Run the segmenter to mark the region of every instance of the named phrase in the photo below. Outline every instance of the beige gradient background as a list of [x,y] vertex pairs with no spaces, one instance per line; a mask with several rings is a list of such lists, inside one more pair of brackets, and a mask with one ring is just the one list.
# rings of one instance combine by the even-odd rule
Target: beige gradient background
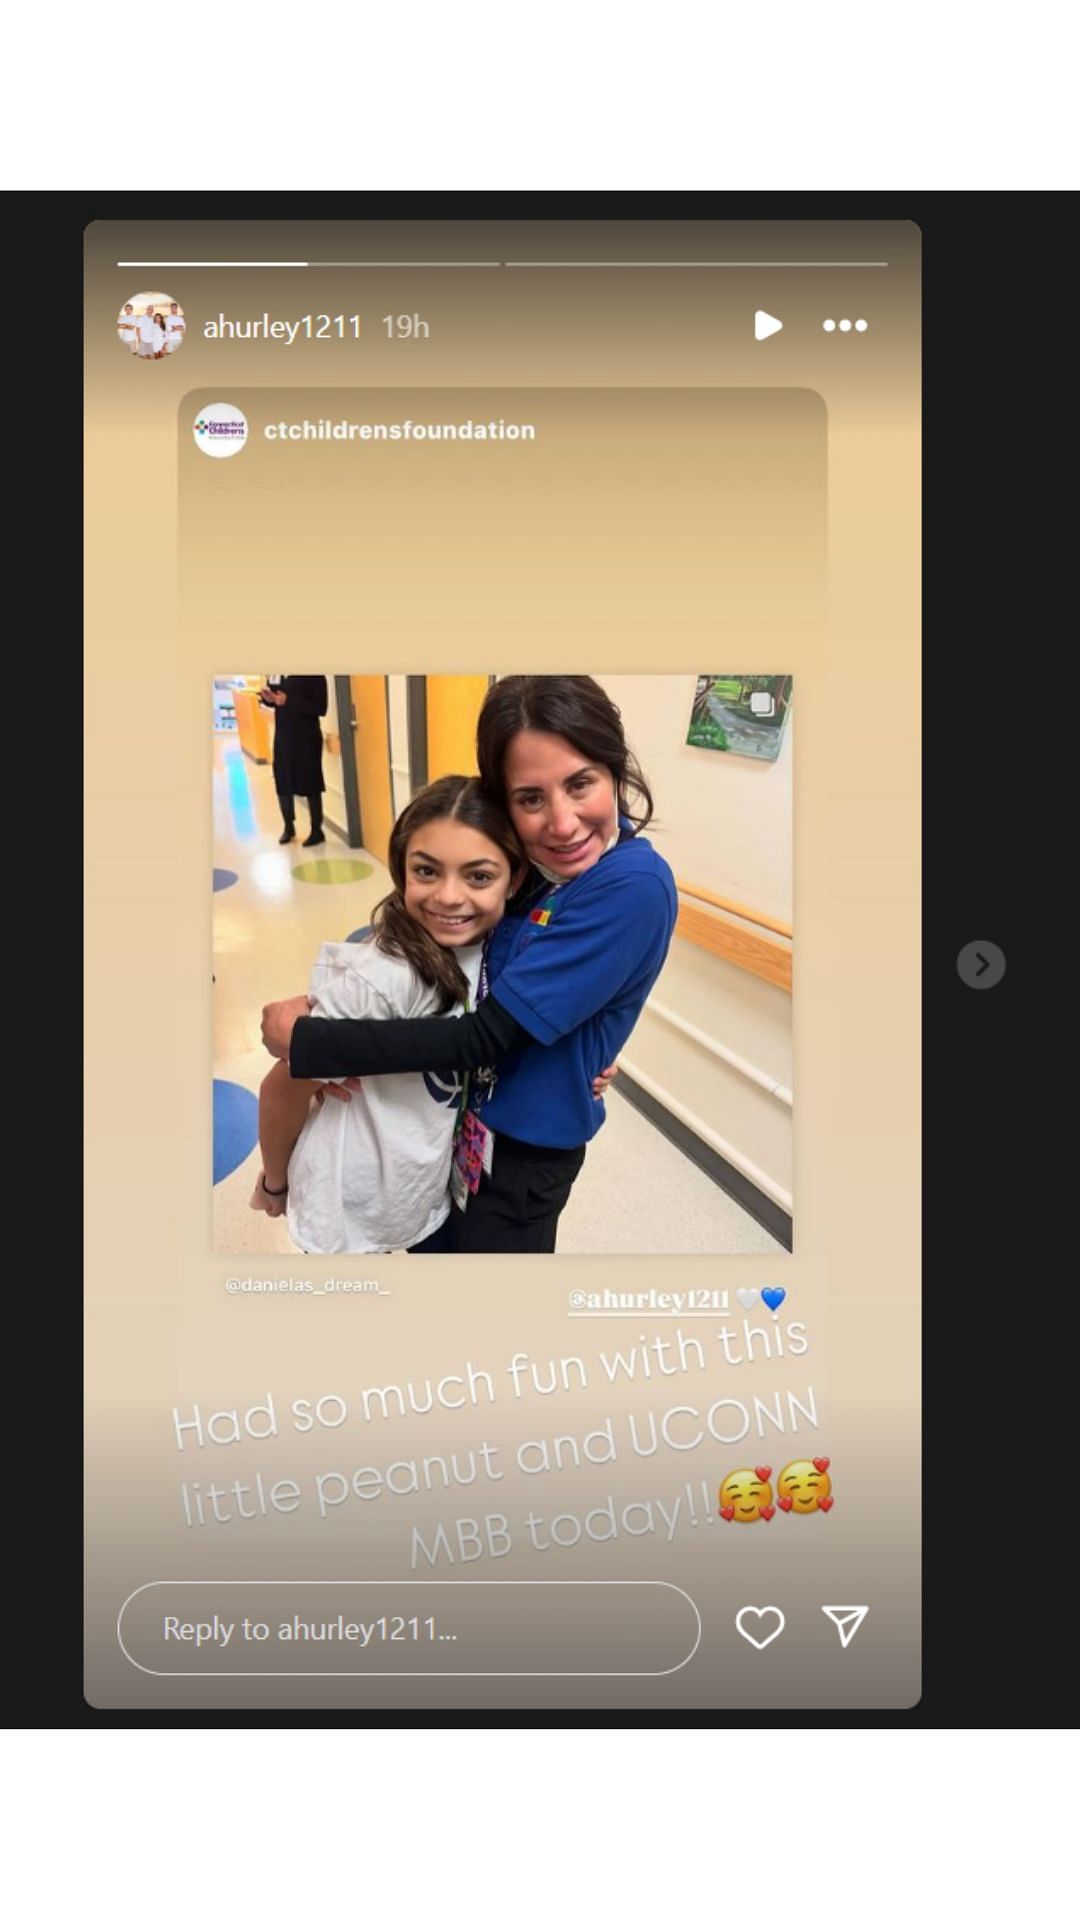
[[[88,470],[88,1699],[107,1707],[904,1707],[918,1697],[918,232],[904,225],[436,226],[186,226],[94,225],[87,234]],[[271,1261],[237,1267],[208,1253],[209,676],[216,670],[293,670],[701,672],[735,641],[741,668],[795,673],[800,711],[796,790],[796,1252],[749,1259],[489,1261],[481,1268],[378,1263],[390,1296],[229,1296],[227,1277],[284,1273]],[[431,1572],[443,1579],[672,1581],[693,1597],[703,1620],[699,1650],[675,1675],[642,1679],[146,1677],[118,1649],[115,1617],[128,1594],[148,1580],[408,1579],[410,1528],[502,1512],[516,1537],[510,1556]],[[596,1356],[677,1323],[568,1319],[570,1289],[764,1285],[788,1287],[780,1323],[804,1322],[812,1345],[805,1357],[726,1365],[709,1321],[680,1321],[709,1351],[708,1371],[608,1386]],[[293,1477],[463,1449],[484,1441],[501,1449],[504,1481],[422,1494],[185,1531],[180,1481]],[[496,1376],[498,1405],[313,1433],[179,1455],[169,1411],[291,1400],[459,1371],[467,1360]],[[203,460],[190,440],[196,402],[228,398],[259,418],[502,415],[546,421],[542,443],[495,447],[467,495],[461,458],[489,449],[251,445],[231,462]],[[188,315],[187,343],[168,362],[133,364],[115,342],[115,311],[147,271],[114,263],[165,259],[889,261],[888,267],[153,269]],[[817,1402],[819,1426],[637,1459],[626,1450],[625,1413],[779,1393]],[[704,1517],[704,1495],[731,1466],[829,1453],[837,1503],[829,1515],[736,1529]],[[536,1553],[521,1536],[523,1517],[674,1497],[691,1480],[698,1522],[676,1534]],[[218,315],[362,312],[360,343],[207,343],[200,326]],[[618,1460],[524,1479],[508,1459],[519,1439],[594,1429],[613,1415]],[[514,1353],[582,1356],[595,1382],[587,1391],[511,1400],[505,1368]],[[660,484],[649,501],[634,421],[668,425],[684,476],[677,525]],[[761,1654],[734,1634],[741,1604],[782,1606],[788,1629]],[[661,1666],[637,1611],[612,1609],[611,1638]],[[869,1603],[869,1620],[846,1652],[819,1606]],[[424,313],[431,339],[389,343],[377,322],[385,311]],[[752,514],[739,474],[773,467],[772,515]],[[296,1259],[296,1277],[370,1272],[371,1263]],[[755,344],[751,316],[758,305],[784,318],[784,333]],[[723,453],[697,489],[694,466],[720,423]],[[827,314],[870,320],[866,335],[824,335]],[[559,1638],[536,1588],[536,1640]],[[486,1639],[485,1613],[465,1611],[464,1638]],[[502,485],[528,461],[535,485]],[[820,435],[827,419],[826,521]]]

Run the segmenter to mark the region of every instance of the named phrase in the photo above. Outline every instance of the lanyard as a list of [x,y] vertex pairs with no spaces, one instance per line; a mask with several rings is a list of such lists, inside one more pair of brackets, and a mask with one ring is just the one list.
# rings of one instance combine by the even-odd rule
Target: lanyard
[[475,1007],[470,1010],[475,1010],[487,996],[489,989],[488,960],[488,950],[490,934],[486,934],[483,942],[480,961]]
[[[472,1075],[464,1074],[460,1105],[456,1119],[449,1177],[451,1200],[460,1211],[467,1207],[470,1196],[478,1191],[481,1175],[486,1169],[490,1174],[494,1149],[494,1137],[478,1116],[481,1103],[493,1091],[496,1078],[494,1068],[485,1068]],[[487,945],[485,940],[478,977],[477,1004],[485,998],[488,990]]]
[[[474,1074],[466,1071],[463,1077],[461,1097],[455,1128],[455,1138],[460,1134],[468,1110],[478,1113],[482,1102],[491,1097],[497,1076],[495,1068],[479,1068]],[[476,996],[474,1006],[466,1005],[466,1012],[474,1011],[487,996],[489,989],[488,956],[490,934],[485,936],[481,954]]]

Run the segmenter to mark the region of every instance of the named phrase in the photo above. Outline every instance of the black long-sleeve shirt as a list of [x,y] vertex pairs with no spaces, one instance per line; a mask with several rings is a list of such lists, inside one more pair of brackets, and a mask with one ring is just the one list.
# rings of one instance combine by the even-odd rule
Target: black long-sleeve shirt
[[453,1018],[377,1019],[357,1020],[303,1017],[293,1026],[289,1062],[291,1077],[307,1079],[422,1071],[452,1073],[498,1066],[511,1050],[533,1042],[533,1036],[489,994],[477,1011]]

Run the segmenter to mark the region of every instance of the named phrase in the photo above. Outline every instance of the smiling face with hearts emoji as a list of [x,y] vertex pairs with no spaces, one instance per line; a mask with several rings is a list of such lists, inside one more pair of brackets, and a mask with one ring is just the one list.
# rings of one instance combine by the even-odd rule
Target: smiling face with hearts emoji
[[754,1469],[737,1469],[728,1474],[719,1489],[719,1514],[725,1521],[749,1524],[759,1520],[771,1521],[775,1512],[771,1482],[771,1467],[760,1466]]
[[783,1512],[806,1514],[818,1511],[828,1512],[834,1504],[831,1489],[831,1480],[827,1470],[830,1464],[829,1456],[822,1456],[811,1460],[794,1460],[784,1467],[777,1483],[777,1504]]

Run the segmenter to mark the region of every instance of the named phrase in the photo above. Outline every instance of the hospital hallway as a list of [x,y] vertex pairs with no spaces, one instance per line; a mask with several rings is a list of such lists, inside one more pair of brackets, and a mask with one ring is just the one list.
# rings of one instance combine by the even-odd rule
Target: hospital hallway
[[[297,804],[297,837],[287,846],[277,844],[282,825],[270,764],[258,764],[244,750],[235,732],[215,731],[213,770],[213,984],[214,1036],[213,1247],[219,1254],[288,1256],[294,1251],[284,1219],[271,1219],[248,1204],[258,1174],[257,1091],[270,1063],[258,1037],[262,1004],[304,992],[320,942],[355,938],[369,923],[372,909],[391,887],[386,866],[364,850],[351,849],[333,828],[332,795],[327,791],[327,842],[313,851],[302,846],[308,827],[305,803]],[[607,1120],[594,1140],[559,1225],[559,1254],[778,1253],[781,1243],[616,1090],[607,1095]]]

